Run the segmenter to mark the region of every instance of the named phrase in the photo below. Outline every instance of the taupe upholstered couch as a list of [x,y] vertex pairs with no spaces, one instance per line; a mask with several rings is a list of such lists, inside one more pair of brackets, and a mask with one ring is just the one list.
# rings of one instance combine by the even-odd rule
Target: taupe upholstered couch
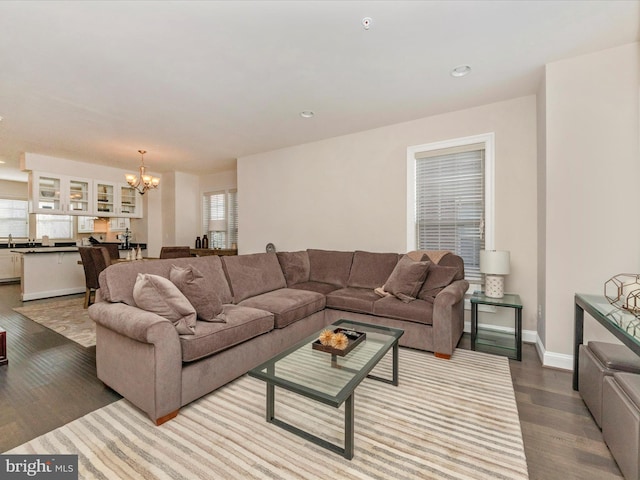
[[[179,408],[229,382],[298,341],[341,318],[401,328],[406,332],[400,339],[400,345],[434,352],[438,356],[446,358],[451,356],[463,332],[463,299],[469,284],[464,280],[464,266],[461,258],[452,254],[431,253],[432,261],[428,267],[426,281],[420,283],[414,300],[404,301],[381,290],[404,256],[396,253],[342,252],[310,249],[306,251],[267,253],[223,257],[213,256],[130,262],[110,266],[101,273],[97,301],[88,310],[97,327],[97,374],[101,380],[148,414],[158,425],[178,414]],[[168,279],[172,269],[190,267],[198,271],[207,292],[221,301],[224,322],[194,321],[193,334],[180,335],[172,322],[157,314],[137,307],[134,298],[134,288],[139,273],[152,274]],[[421,253],[414,258],[425,260]]]

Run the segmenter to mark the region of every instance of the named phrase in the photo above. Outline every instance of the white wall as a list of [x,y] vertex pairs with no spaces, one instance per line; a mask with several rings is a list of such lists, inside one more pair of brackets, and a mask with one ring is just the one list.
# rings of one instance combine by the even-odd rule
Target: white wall
[[263,252],[266,243],[273,242],[278,250],[296,250],[310,248],[404,252],[406,248],[406,149],[410,146],[491,132],[495,132],[496,150],[495,204],[496,214],[495,248],[511,250],[512,272],[506,279],[506,290],[520,293],[524,302],[523,321],[525,329],[536,330],[537,271],[536,128],[536,96],[528,96],[507,101],[427,118],[238,159],[239,236],[241,253]]
[[162,223],[163,227],[162,244],[166,246],[185,245],[195,247],[195,239],[199,234],[200,216],[199,177],[195,175],[181,172],[171,172],[163,176],[162,207]]
[[3,198],[10,198],[20,200],[28,200],[28,182],[21,182],[5,180],[0,180],[0,189]]
[[[568,363],[572,354],[573,324],[573,298],[575,293],[602,293],[604,282],[617,273],[640,271],[640,224],[636,218],[636,211],[640,173],[639,123],[639,44],[635,43],[546,65],[546,303],[545,308],[546,350],[563,355]],[[584,325],[588,330],[604,332],[602,327]]]
[[545,316],[546,296],[546,207],[546,133],[547,126],[546,119],[546,75],[542,80],[537,95],[537,153],[538,157],[537,164],[537,185],[538,189],[537,198],[537,226],[538,230],[537,235],[538,240],[537,261],[537,277],[538,299],[536,310],[537,322],[537,331],[538,341],[543,351],[546,340],[546,326],[544,320]]

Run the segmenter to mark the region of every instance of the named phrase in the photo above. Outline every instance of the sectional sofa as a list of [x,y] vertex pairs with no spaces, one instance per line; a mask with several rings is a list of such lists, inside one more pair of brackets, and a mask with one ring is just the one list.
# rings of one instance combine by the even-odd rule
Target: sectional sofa
[[97,334],[96,357],[98,378],[146,413],[158,425],[176,416],[181,407],[227,383],[293,344],[341,318],[401,328],[406,332],[400,339],[400,345],[434,352],[439,357],[450,358],[463,332],[463,303],[468,284],[464,279],[464,266],[461,258],[448,252],[413,252],[409,254],[309,250],[297,252],[265,253],[223,257],[213,256],[128,262],[110,266],[101,273],[96,303],[89,307],[89,314],[96,324]]

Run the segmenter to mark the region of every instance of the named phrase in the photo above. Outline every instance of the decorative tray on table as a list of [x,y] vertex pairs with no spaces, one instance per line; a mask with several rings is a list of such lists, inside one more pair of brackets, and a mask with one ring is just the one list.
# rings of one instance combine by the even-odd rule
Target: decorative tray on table
[[[330,345],[324,345],[319,338],[311,344],[313,349],[339,356],[345,356],[366,338],[366,333],[362,332],[358,332],[351,329],[337,328],[332,330],[333,335],[342,334],[347,338],[348,342],[345,348],[341,349]],[[331,332],[331,331],[327,330],[321,333]]]

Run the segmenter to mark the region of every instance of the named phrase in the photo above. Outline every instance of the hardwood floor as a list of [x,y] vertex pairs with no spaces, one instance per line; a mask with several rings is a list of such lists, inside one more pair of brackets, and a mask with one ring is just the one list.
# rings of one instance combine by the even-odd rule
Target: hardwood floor
[[95,347],[85,348],[61,335],[28,319],[13,311],[14,307],[21,306],[19,284],[2,284],[0,288],[0,326],[7,331],[7,347],[8,365],[0,367],[0,453],[8,450],[121,398],[118,394],[106,387],[95,376]]
[[[103,385],[95,376],[95,348],[85,348],[13,311],[14,307],[21,306],[19,284],[0,285],[0,326],[9,332],[7,342],[9,365],[0,368],[0,452],[3,452],[119,399],[119,395]],[[621,474],[602,439],[602,435],[578,394],[571,389],[571,372],[542,368],[533,344],[523,346],[523,362],[509,361],[520,418],[530,478],[534,480],[609,479],[623,479]],[[466,334],[461,341],[460,348],[469,348],[469,339]]]

